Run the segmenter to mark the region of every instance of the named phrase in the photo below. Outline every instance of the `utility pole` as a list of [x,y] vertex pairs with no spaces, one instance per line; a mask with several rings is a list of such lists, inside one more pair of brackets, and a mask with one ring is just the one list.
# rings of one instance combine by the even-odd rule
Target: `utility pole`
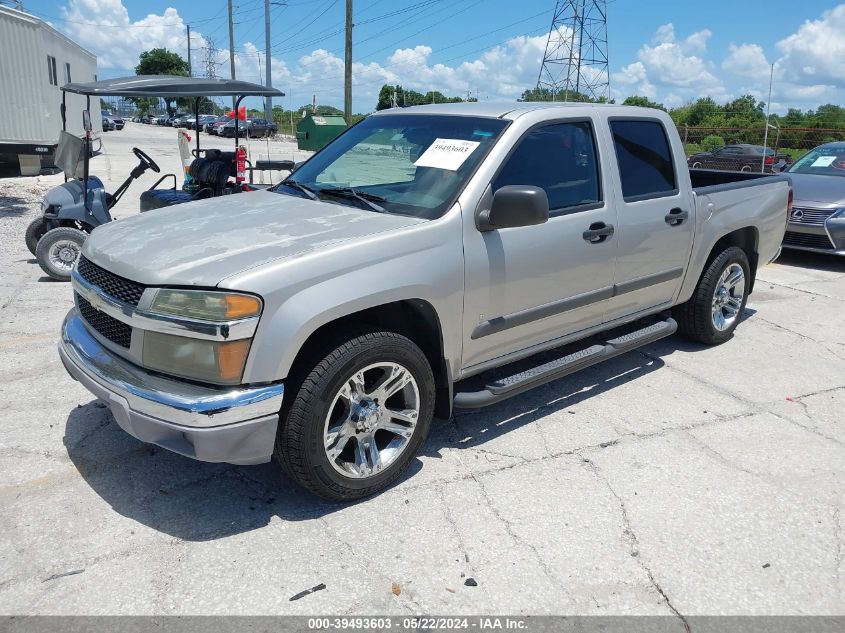
[[[231,79],[236,79],[235,63],[234,44],[233,18],[232,9],[232,0],[228,0],[228,19],[229,39],[230,69]],[[236,106],[236,97],[232,96],[232,107],[234,112],[234,116],[237,117]]]
[[352,0],[346,0],[345,50],[345,68],[344,91],[344,115],[347,125],[351,125],[352,111],[352,32],[353,24],[352,19],[353,5]]
[[[270,21],[270,0],[265,0],[265,55],[265,85],[268,89],[272,87],[271,64]],[[273,122],[272,101],[272,97],[268,96],[265,99],[265,117],[267,121]]]
[[187,58],[189,69],[189,76],[192,76],[191,50],[191,30],[190,25],[186,25],[187,27],[187,54],[188,60]]

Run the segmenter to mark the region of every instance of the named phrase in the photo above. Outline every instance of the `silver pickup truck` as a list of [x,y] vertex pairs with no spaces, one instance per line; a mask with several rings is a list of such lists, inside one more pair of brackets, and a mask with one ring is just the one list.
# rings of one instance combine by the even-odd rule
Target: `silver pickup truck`
[[380,112],[355,125],[270,190],[200,201],[99,226],[88,238],[72,278],[76,303],[63,324],[58,352],[71,375],[108,404],[118,425],[137,439],[204,461],[256,464],[275,458],[294,480],[325,499],[353,500],[388,486],[402,474],[425,439],[433,417],[449,418],[453,408],[486,406],[676,332],[707,345],[726,342],[739,322],[758,269],[778,256],[792,198],[788,177],[689,171],[672,119],[661,111],[620,106],[521,103],[436,105]]

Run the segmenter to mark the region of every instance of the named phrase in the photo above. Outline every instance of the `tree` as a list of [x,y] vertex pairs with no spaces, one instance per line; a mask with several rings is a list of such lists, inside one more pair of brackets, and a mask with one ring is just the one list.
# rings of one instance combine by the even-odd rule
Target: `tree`
[[[413,90],[406,90],[400,85],[393,86],[385,84],[380,90],[376,106],[376,110],[381,110],[393,107],[394,94],[397,106],[405,106],[420,105],[438,103],[459,103],[465,100],[459,96],[449,97],[438,91],[428,91],[424,94]],[[469,101],[478,101],[474,98],[470,98]]]
[[658,109],[666,111],[666,109],[663,104],[652,101],[648,98],[643,96],[628,96],[622,103],[622,105],[636,106],[641,107]]
[[[189,76],[189,67],[187,61],[182,58],[177,53],[168,51],[164,48],[156,48],[142,52],[139,57],[139,63],[135,68],[136,75],[164,75]],[[174,97],[165,97],[166,106],[168,111],[172,116],[176,112],[172,105]]]

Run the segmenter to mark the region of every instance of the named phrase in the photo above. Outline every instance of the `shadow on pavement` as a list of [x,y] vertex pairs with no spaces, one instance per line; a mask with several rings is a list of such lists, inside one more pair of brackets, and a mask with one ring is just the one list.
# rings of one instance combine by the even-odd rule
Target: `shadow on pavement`
[[776,261],[777,264],[799,268],[807,269],[820,270],[831,272],[845,273],[845,257],[793,250],[784,250]]
[[[263,527],[275,516],[286,521],[315,519],[348,506],[317,499],[285,477],[275,463],[248,467],[199,462],[138,441],[121,430],[104,404],[93,401],[73,410],[67,418],[64,442],[70,458],[88,485],[117,512],[161,532],[189,541],[213,540]],[[634,353],[617,358],[483,410],[484,415],[461,415],[460,422],[436,420],[421,455],[437,457],[444,447],[458,449],[476,447],[503,434],[592,397],[600,397],[613,387],[630,382],[662,366],[663,362]],[[414,477],[424,464],[415,458],[403,480]]]

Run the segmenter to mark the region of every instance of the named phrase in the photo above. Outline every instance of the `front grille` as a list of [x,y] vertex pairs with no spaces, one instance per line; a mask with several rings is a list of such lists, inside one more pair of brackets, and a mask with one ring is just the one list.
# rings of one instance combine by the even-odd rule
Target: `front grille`
[[128,349],[130,347],[132,327],[96,309],[84,298],[75,292],[77,303],[80,313],[83,318],[95,331],[108,340],[120,346]]
[[793,232],[787,231],[785,234],[783,244],[787,246],[791,246],[824,250],[833,250],[834,248],[827,236],[821,235]]
[[[825,222],[836,210],[834,209],[819,209],[799,207],[795,207],[790,217],[790,222],[798,224],[817,226],[823,226]],[[796,218],[796,213],[800,216]]]
[[137,306],[145,288],[143,285],[123,278],[104,269],[91,262],[82,255],[77,265],[77,272],[89,283],[97,287],[110,296],[118,300],[133,306]]

